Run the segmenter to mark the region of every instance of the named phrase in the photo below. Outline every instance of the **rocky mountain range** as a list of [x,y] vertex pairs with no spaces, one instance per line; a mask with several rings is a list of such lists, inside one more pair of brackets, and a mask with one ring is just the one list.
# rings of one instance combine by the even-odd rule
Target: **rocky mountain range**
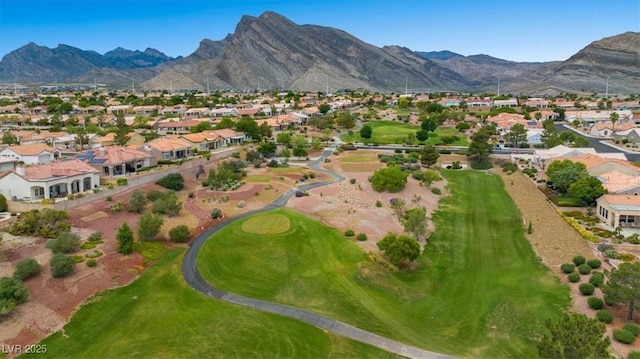
[[138,88],[155,89],[188,89],[221,88],[273,88],[314,91],[359,88],[389,92],[458,91],[473,92],[496,92],[499,86],[502,93],[542,94],[564,91],[603,92],[608,78],[610,93],[640,93],[640,33],[630,32],[596,41],[565,61],[533,63],[514,62],[483,55],[464,56],[450,51],[420,52],[397,46],[376,47],[338,29],[314,25],[299,25],[274,12],[266,12],[257,17],[243,16],[232,34],[219,41],[204,39],[190,56],[174,59],[157,50],[133,51],[118,48],[102,55],[65,45],[52,49],[30,43],[4,56],[0,62],[0,82],[43,83],[61,81],[90,83],[97,81],[112,86],[129,86],[134,78]]

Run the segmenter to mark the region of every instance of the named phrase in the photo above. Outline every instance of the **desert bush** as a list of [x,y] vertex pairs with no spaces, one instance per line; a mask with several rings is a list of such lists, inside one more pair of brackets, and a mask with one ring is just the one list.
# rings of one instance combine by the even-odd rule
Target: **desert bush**
[[561,271],[566,274],[568,274],[574,272],[575,266],[574,264],[570,263],[565,263],[561,265]]
[[72,257],[65,255],[61,253],[57,253],[51,258],[50,262],[51,272],[53,277],[62,277],[72,273],[74,269],[75,263]]
[[579,285],[579,290],[581,293],[582,294],[586,296],[592,295],[595,290],[595,288],[592,284],[588,283],[583,283]]
[[165,195],[165,193],[161,191],[157,190],[150,190],[146,195],[147,200],[151,201],[149,202],[154,202],[159,199],[164,197]]
[[624,261],[626,262],[630,262],[635,261],[637,257],[633,253],[627,252],[619,252],[619,259]]
[[238,200],[237,207],[240,208],[244,208],[246,206],[246,202],[244,200],[240,200],[239,202]]
[[626,344],[632,344],[635,340],[636,338],[633,333],[630,332],[624,329],[614,329],[613,332],[613,336],[615,340],[621,343]]
[[116,182],[118,186],[124,186],[128,184],[128,180],[125,178],[118,178]]
[[165,188],[170,189],[176,191],[183,189],[184,185],[184,177],[179,173],[171,173],[158,180],[156,183],[157,184]]
[[569,274],[568,274],[567,278],[569,282],[575,283],[580,281],[581,277],[578,273],[574,272],[573,272]]
[[71,226],[66,220],[67,218],[67,212],[45,208],[41,210],[33,210],[21,213],[13,223],[9,226],[9,233],[13,235],[32,235],[36,234],[46,238],[55,238],[61,233],[70,230]]
[[590,279],[589,278],[589,283],[593,285],[595,287],[599,287],[603,285],[604,283],[604,274],[600,272],[593,272],[593,273]]
[[100,231],[95,231],[97,232],[92,232],[87,239],[88,242],[97,243],[103,243],[103,233]]
[[25,287],[23,282],[15,278],[7,277],[2,277],[0,280],[0,321],[10,315],[17,305],[25,302],[29,296],[29,290]]
[[19,280],[23,281],[40,273],[42,268],[40,264],[36,260],[32,259],[24,259],[17,263],[13,276],[15,278]]
[[431,191],[432,193],[437,195],[441,195],[441,190],[438,188],[432,188]]
[[97,266],[97,261],[94,259],[89,259],[88,261],[87,259],[86,265],[89,267],[93,267]]
[[586,260],[584,256],[579,255],[574,257],[573,257],[572,261],[575,265],[579,267],[580,266],[586,263]]
[[353,230],[349,229],[344,232],[345,237],[346,236],[348,237],[352,237],[356,234],[355,233]]
[[627,359],[640,359],[640,352],[638,351],[633,351],[628,354]]
[[46,245],[46,248],[50,248],[53,253],[71,253],[76,251],[80,249],[80,237],[76,234],[68,232],[62,232],[57,238],[49,240]]
[[604,306],[604,302],[601,298],[595,297],[594,298],[593,296],[588,298],[588,304],[591,309],[598,310],[602,309]]
[[578,272],[581,274],[585,275],[590,273],[591,271],[591,267],[585,264],[583,264],[578,267]]
[[375,204],[375,206],[379,208],[383,206],[383,202],[379,200],[377,200]]
[[185,225],[179,225],[169,230],[169,236],[171,241],[174,242],[179,243],[183,243],[188,241],[191,234],[189,228]]
[[358,241],[366,241],[367,239],[367,235],[364,233],[359,233],[356,238],[357,238]]
[[219,208],[213,208],[210,215],[212,219],[217,219],[221,217],[222,215],[222,210]]
[[636,337],[638,337],[640,334],[640,326],[637,325],[632,323],[625,323],[622,329],[626,330],[630,332]]
[[614,249],[607,249],[604,253],[605,257],[613,259],[618,259],[620,258],[620,254]]
[[596,314],[596,319],[604,323],[611,323],[613,320],[613,315],[610,311],[606,310],[599,310]]
[[295,197],[301,197],[305,194],[301,191],[296,191],[295,193]]
[[597,259],[591,259],[587,261],[586,264],[593,269],[596,269],[600,267],[601,265],[601,261]]
[[356,179],[355,178],[351,178],[350,181],[351,184],[355,184],[356,183]]
[[8,211],[8,204],[6,198],[3,194],[0,194],[0,212],[4,212]]

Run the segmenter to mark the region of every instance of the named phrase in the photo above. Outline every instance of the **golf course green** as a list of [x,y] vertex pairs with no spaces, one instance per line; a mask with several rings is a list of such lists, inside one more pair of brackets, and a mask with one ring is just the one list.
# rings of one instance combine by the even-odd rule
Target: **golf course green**
[[[385,121],[372,121],[367,123],[372,127],[372,139],[365,141],[362,139],[358,131],[354,131],[352,135],[345,134],[340,136],[341,140],[348,142],[363,142],[379,144],[403,144],[410,133],[415,134],[416,130],[420,130],[420,126],[413,125],[401,122]],[[429,138],[424,143],[434,145],[440,143],[440,138],[444,136],[457,136],[459,140],[451,144],[457,146],[466,146],[468,143],[464,134],[460,134],[455,128],[449,127],[439,127],[433,132],[429,133]]]
[[[218,288],[243,295],[306,309],[408,344],[460,357],[513,358],[536,357],[535,339],[545,319],[558,317],[570,303],[569,291],[539,263],[523,233],[522,220],[517,208],[506,192],[499,177],[476,171],[446,171],[443,175],[447,179],[452,195],[442,200],[439,210],[432,214],[436,227],[424,254],[420,257],[414,270],[393,272],[369,260],[360,247],[337,231],[300,213],[284,209],[280,209],[258,214],[230,224],[212,236],[204,245],[198,256],[198,267],[203,277]],[[260,234],[245,230],[245,221],[257,222],[262,216],[287,216],[291,227],[279,233]]]
[[173,249],[131,284],[124,287],[99,293],[77,312],[65,327],[63,333],[56,333],[39,343],[47,346],[47,354],[33,354],[38,357],[67,358],[304,358],[374,358],[397,357],[380,349],[325,332],[318,328],[298,321],[229,304],[207,297],[187,287],[180,273],[180,265],[185,249]]

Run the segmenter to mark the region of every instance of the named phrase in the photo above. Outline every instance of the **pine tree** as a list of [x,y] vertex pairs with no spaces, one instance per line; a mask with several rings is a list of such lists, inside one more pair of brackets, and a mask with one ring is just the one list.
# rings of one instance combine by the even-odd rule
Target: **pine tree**
[[116,239],[119,243],[117,251],[123,254],[129,254],[133,252],[133,243],[134,239],[133,234],[130,228],[126,222],[119,227],[117,232]]

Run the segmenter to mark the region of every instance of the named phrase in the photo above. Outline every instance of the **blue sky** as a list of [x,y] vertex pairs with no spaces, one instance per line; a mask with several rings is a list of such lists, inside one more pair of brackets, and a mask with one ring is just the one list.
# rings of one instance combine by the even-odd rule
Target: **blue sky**
[[482,53],[514,61],[537,61],[564,60],[595,40],[629,31],[640,32],[640,0],[610,0],[606,1],[584,0],[475,0],[408,0],[402,1],[322,0],[273,1],[208,0],[117,0],[109,1],[87,0],[0,0],[0,57],[30,42],[54,48],[61,43],[101,53],[120,47],[142,50],[151,46],[171,56],[188,55],[194,51],[203,38],[218,40],[233,32],[242,15],[257,16],[268,10],[278,12],[298,24],[311,24],[339,28],[375,46],[399,45],[418,51],[450,50],[465,55]]

